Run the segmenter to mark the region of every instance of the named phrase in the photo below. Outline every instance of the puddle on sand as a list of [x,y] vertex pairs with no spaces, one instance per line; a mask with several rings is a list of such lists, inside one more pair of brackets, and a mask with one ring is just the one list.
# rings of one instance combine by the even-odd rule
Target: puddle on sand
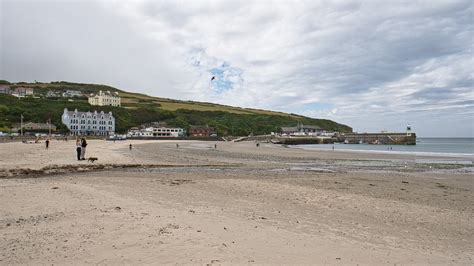
[[416,158],[415,163],[424,164],[451,164],[468,165],[472,165],[473,163],[473,161],[465,160],[445,160],[427,159],[417,159]]
[[335,173],[336,171],[328,169],[313,167],[290,167],[289,170],[292,171],[307,171],[312,172],[329,173]]
[[315,167],[319,168],[330,167],[341,167],[339,166],[348,167],[380,167],[391,166],[395,164],[395,163],[391,161],[367,160],[335,160],[333,161],[320,161],[306,162],[302,162],[286,163],[286,165],[302,167]]
[[202,172],[204,171],[209,172],[230,171],[239,171],[239,168],[234,168],[230,167],[226,168],[218,167],[184,167],[181,166],[177,167],[157,167],[143,168],[139,168],[127,169],[128,172],[141,172],[145,173],[166,172]]
[[125,171],[132,172],[149,173],[172,172],[218,172],[222,171],[231,172],[272,172],[295,171],[317,172],[324,173],[335,173],[336,171],[329,169],[322,168],[318,167],[296,166],[295,167],[283,168],[245,168],[237,167],[233,168],[231,167],[227,168],[205,167],[182,167],[150,168],[130,168]]

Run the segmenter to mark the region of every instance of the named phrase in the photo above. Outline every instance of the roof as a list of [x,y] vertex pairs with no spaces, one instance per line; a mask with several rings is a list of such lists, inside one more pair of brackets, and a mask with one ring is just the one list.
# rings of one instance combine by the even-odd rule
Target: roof
[[102,112],[104,111],[98,112],[95,109],[93,112],[89,111],[85,112],[77,111],[77,109],[74,110],[76,111],[68,111],[68,110],[66,107],[64,110],[64,113],[68,113],[66,114],[71,117],[75,114],[77,115],[75,116],[82,116],[83,114],[88,115],[103,115],[105,119],[108,119],[110,115],[113,119],[114,118],[112,112]]
[[317,126],[307,125],[309,126],[304,125],[302,126],[301,127],[301,128],[306,129],[321,129],[321,127]]
[[150,126],[159,127],[166,127],[168,126],[166,122],[151,122],[147,124]]
[[[25,129],[29,128],[40,129],[49,129],[50,125],[49,123],[40,123],[30,122],[26,122],[22,125]],[[15,129],[22,127],[20,123],[16,123],[13,125]],[[51,124],[51,128],[52,130],[56,130],[56,126],[53,124]]]
[[298,128],[296,127],[281,127],[282,131],[298,131]]
[[307,129],[317,130],[321,130],[322,128],[318,126],[312,125],[304,125],[300,124],[295,127],[281,127],[282,129],[282,131],[290,131],[288,132],[294,131],[294,132]]
[[98,94],[91,93],[90,96],[90,97],[101,96],[120,97],[119,96],[118,92],[102,91],[101,89]]

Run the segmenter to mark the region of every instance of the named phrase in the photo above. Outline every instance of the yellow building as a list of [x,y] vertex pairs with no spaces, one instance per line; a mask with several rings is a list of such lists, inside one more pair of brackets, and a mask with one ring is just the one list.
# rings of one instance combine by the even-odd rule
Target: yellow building
[[108,91],[104,92],[99,90],[99,94],[91,94],[88,98],[88,100],[89,104],[99,106],[113,106],[120,107],[121,105],[121,99],[119,96],[118,92],[112,92]]

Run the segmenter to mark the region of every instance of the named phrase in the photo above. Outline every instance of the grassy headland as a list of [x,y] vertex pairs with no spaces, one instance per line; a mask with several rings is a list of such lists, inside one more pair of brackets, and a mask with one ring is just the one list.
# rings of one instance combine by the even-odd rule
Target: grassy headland
[[[327,119],[316,119],[293,114],[263,110],[235,107],[209,103],[176,100],[123,91],[116,88],[104,85],[89,84],[65,82],[61,81],[48,83],[26,83],[22,82],[9,85],[13,88],[18,87],[34,87],[35,95],[40,98],[26,97],[20,99],[10,95],[0,94],[0,131],[8,131],[14,123],[20,122],[20,115],[24,115],[24,121],[45,122],[49,119],[63,132],[67,130],[61,123],[61,118],[64,108],[72,110],[76,108],[81,111],[112,111],[116,120],[116,132],[124,133],[131,127],[155,121],[163,121],[172,126],[187,128],[191,125],[208,125],[217,129],[217,133],[221,136],[231,135],[266,134],[277,131],[284,126],[294,126],[299,122],[310,125],[317,125],[324,129],[342,132],[349,132],[353,130],[349,127]],[[87,101],[86,97],[65,98],[61,97],[46,97],[48,90],[59,94],[67,90],[78,90],[85,94],[96,93],[100,90],[117,91],[122,98],[122,107],[98,106],[91,106]]]

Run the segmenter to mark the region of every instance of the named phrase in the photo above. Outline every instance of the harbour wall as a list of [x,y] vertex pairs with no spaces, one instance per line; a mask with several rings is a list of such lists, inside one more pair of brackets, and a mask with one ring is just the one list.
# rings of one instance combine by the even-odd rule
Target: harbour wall
[[361,144],[359,143],[370,144],[395,145],[416,145],[416,133],[350,133],[331,138],[300,136],[285,137],[269,136],[256,136],[245,138],[246,141],[260,141],[271,142],[277,144],[293,145],[306,144],[330,144],[338,142],[352,144]]
[[372,144],[398,145],[416,145],[416,134],[414,133],[355,133],[351,133],[342,135],[338,139],[342,142],[353,144],[357,144],[361,143]]

